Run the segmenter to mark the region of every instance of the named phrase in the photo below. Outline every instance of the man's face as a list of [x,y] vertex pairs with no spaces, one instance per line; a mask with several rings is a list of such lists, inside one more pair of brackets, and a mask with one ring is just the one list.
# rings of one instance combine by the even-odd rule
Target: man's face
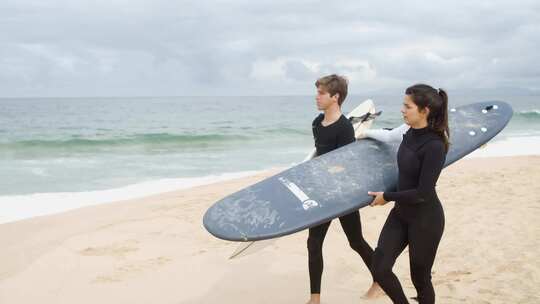
[[333,103],[337,103],[339,95],[337,93],[333,96],[330,96],[330,94],[323,86],[319,86],[317,89],[317,93],[316,100],[318,110],[324,111],[325,110],[329,108]]

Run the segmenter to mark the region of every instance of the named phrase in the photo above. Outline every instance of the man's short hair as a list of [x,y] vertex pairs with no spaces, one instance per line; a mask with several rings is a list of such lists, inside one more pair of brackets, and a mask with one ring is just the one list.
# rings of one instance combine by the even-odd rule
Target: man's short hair
[[320,78],[315,82],[315,86],[318,88],[321,86],[329,93],[331,97],[337,93],[339,94],[338,103],[341,106],[345,99],[347,95],[348,89],[348,81],[345,77],[334,74],[326,76]]

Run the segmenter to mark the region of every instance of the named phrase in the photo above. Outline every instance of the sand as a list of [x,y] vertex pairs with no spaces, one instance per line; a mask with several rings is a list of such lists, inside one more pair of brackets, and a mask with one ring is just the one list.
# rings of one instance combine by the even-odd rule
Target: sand
[[[0,303],[264,303],[305,303],[310,293],[307,266],[306,231],[281,238],[260,251],[232,260],[227,259],[238,244],[215,239],[202,227],[202,217],[207,208],[220,198],[277,172],[273,170],[254,176],[133,200],[88,207],[68,212],[0,225]],[[520,156],[516,157],[473,158],[460,161],[444,170],[438,184],[438,192],[445,209],[446,227],[433,270],[433,277],[438,303],[540,303],[540,156]],[[370,284],[371,277],[357,254],[350,249],[339,224],[333,222],[324,245],[325,267],[322,286],[322,303],[391,303],[386,297],[368,301],[360,298]],[[373,247],[392,204],[381,207],[367,207],[361,210],[365,238]],[[394,269],[408,296],[416,295],[409,276],[408,253],[405,249]]]

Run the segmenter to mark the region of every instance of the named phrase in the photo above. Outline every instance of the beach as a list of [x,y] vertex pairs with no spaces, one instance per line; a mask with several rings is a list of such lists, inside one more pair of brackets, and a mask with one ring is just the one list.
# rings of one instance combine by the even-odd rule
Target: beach
[[[374,250],[394,204],[433,203],[433,174],[445,165],[435,186],[445,213],[444,228],[431,274],[438,304],[540,304],[540,74],[536,65],[540,40],[540,2],[402,2],[352,1],[335,4],[282,1],[21,1],[0,2],[1,39],[0,58],[0,304],[218,304],[318,304],[318,284],[320,242],[311,235],[308,255],[308,230],[343,213],[354,212],[355,224],[343,220],[348,239],[338,218],[324,226],[322,304],[370,303],[387,304],[392,302],[374,283],[370,269],[395,300],[384,279],[390,250],[382,250],[383,268],[373,267],[364,242],[354,242],[351,233],[359,235],[356,207],[360,210],[363,237]],[[411,279],[408,247],[397,259],[393,269],[411,303],[418,297]],[[416,286],[429,275],[418,266],[432,265],[433,247],[412,245]],[[408,239],[434,240],[431,228],[419,233],[406,224],[383,235],[381,248],[393,237],[408,234]],[[439,210],[418,207],[429,216],[404,216],[423,227],[436,227],[439,240],[441,224]],[[377,207],[366,206],[372,199],[368,192],[395,191],[405,194]],[[246,240],[281,235],[275,239],[252,242],[228,242],[214,235],[234,240]],[[420,303],[432,294],[420,286]],[[443,155],[435,133],[444,138],[445,161]],[[236,238],[220,232],[227,230],[239,234]]]
[[[2,248],[0,252],[0,303],[306,303],[309,293],[309,281],[307,267],[306,231],[283,237],[255,253],[228,260],[238,244],[213,238],[202,226],[202,217],[207,208],[218,199],[280,171],[275,168],[258,174],[141,198],[87,207],[56,214],[22,220],[0,225]],[[538,303],[540,299],[540,205],[540,156],[513,156],[469,158],[461,160],[444,170],[436,187],[445,210],[446,225],[433,270],[433,281],[439,303]],[[363,300],[361,296],[371,283],[371,278],[360,258],[349,247],[340,225],[335,222],[331,226],[324,245],[325,266],[322,285],[322,299],[324,303],[390,303],[389,299]],[[368,207],[361,209],[364,236],[371,246],[375,246],[380,230],[393,203],[381,207]],[[407,248],[397,261],[394,270],[409,297],[416,295],[409,276]]]

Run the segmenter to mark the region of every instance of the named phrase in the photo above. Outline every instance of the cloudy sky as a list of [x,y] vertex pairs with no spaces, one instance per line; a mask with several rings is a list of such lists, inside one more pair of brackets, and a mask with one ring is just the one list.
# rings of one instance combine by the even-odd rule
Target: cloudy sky
[[226,1],[118,0],[1,0],[0,5],[0,96],[160,96],[185,95],[258,95],[313,94],[313,81],[322,74],[339,73],[349,77],[352,92],[357,93],[402,88],[417,82],[426,82],[435,86],[453,89],[483,89],[518,88],[540,93],[540,0],[508,1],[332,1],[230,0]]

